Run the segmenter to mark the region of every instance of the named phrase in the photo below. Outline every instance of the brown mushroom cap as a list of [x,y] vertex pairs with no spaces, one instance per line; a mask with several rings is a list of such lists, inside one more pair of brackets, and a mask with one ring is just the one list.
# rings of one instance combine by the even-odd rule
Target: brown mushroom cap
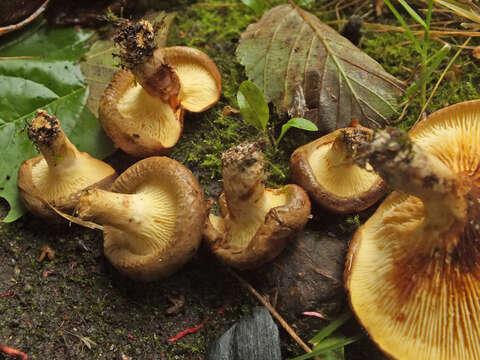
[[121,70],[115,76],[107,88],[101,101],[99,112],[99,119],[105,131],[117,146],[129,154],[142,157],[166,152],[177,143],[182,131],[183,121],[183,109],[174,111],[169,104],[158,98],[150,96],[140,85],[136,83],[133,75],[130,71]]
[[29,135],[43,154],[37,156],[22,163],[19,169],[18,184],[21,199],[27,208],[33,213],[51,220],[60,220],[59,216],[51,210],[50,205],[64,212],[70,212],[75,208],[81,191],[88,188],[106,187],[116,178],[116,172],[110,165],[92,157],[87,153],[78,151],[74,145],[68,140],[63,132],[57,119],[40,110],[38,115],[31,123],[29,129]]
[[201,188],[192,172],[178,162],[166,157],[151,157],[136,163],[119,176],[109,189],[113,192],[93,189],[81,197],[77,208],[79,217],[83,219],[92,219],[104,224],[104,251],[107,258],[120,272],[133,279],[143,281],[151,281],[168,276],[177,270],[193,256],[200,244],[206,217],[208,211]]
[[223,164],[224,190],[219,199],[221,216],[210,214],[207,223],[205,234],[208,244],[217,257],[230,266],[241,269],[250,269],[258,267],[274,259],[284,248],[289,237],[304,227],[310,215],[310,202],[308,196],[303,189],[296,185],[287,185],[280,189],[266,189],[263,184],[263,155],[257,143],[242,143],[226,152],[222,157]]
[[201,112],[206,110],[214,105],[219,100],[221,92],[221,76],[214,62],[204,53],[197,49],[181,46],[175,46],[156,50],[161,53],[166,63],[173,67],[180,81],[180,87],[179,100],[182,107],[191,112]]
[[[345,276],[346,287],[349,292],[351,305],[358,318],[376,343],[393,358],[422,360],[437,359],[471,360],[480,358],[480,111],[480,100],[453,105],[436,112],[417,125],[409,134],[419,148],[443,165],[435,167],[438,174],[447,173],[442,167],[448,170],[448,176],[424,176],[421,182],[412,182],[411,188],[418,187],[425,190],[419,192],[415,196],[395,191],[383,202],[372,217],[356,232],[348,254]],[[450,192],[439,196],[431,191],[437,187],[451,188]],[[412,170],[422,175],[429,175],[421,166]]]
[[329,210],[338,213],[352,213],[361,211],[371,206],[387,192],[387,185],[378,175],[371,171],[362,168],[354,164],[347,153],[341,138],[346,135],[350,136],[365,135],[371,130],[357,126],[337,130],[312,142],[302,146],[295,150],[290,159],[291,176],[294,182],[298,184],[307,191],[314,201]]

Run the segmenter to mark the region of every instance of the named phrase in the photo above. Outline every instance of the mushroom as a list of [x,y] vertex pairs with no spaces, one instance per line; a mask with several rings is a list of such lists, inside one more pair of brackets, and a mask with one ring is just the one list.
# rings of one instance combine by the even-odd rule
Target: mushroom
[[310,215],[310,201],[305,191],[297,185],[287,185],[280,189],[269,189],[264,187],[264,161],[260,142],[244,142],[230,149],[222,155],[224,189],[219,198],[219,205],[221,216],[210,214],[205,232],[205,237],[209,246],[215,255],[230,266],[240,269],[252,269],[272,260],[283,250],[289,237],[304,227]]
[[410,131],[409,136],[395,129],[378,132],[359,154],[360,163],[368,161],[373,167],[395,191],[383,202],[371,218],[356,231],[348,255],[345,276],[346,287],[349,293],[351,305],[358,318],[375,342],[393,358],[422,360],[433,359],[471,360],[480,358],[480,141],[480,100],[453,105],[433,113]]
[[61,128],[57,118],[48,114],[44,110],[39,110],[36,117],[30,123],[28,129],[28,135],[42,154],[31,159],[24,161],[19,168],[18,181],[20,196],[24,204],[32,213],[53,220],[61,219],[50,207],[52,206],[64,212],[70,212],[75,208],[81,191],[87,188],[108,186],[116,176],[115,170],[109,165],[95,158],[84,152],[79,152],[75,146],[70,142]]
[[366,209],[379,200],[387,192],[387,185],[378,175],[371,171],[371,167],[364,169],[356,165],[352,159],[352,155],[358,143],[372,134],[372,130],[353,123],[350,127],[339,129],[312,142],[302,146],[295,150],[290,159],[291,174],[293,181],[305,189],[316,203],[333,212],[345,214],[358,212]]
[[166,157],[150,157],[134,164],[117,178],[108,191],[96,189],[88,191],[81,196],[77,208],[77,215],[84,220],[93,220],[103,225],[105,255],[115,268],[125,275],[133,279],[143,281],[151,281],[168,276],[176,271],[194,255],[200,244],[208,208],[197,180],[191,171],[178,162]]
[[123,20],[115,41],[121,46],[120,55],[124,69],[116,74],[107,88],[101,101],[99,112],[99,118],[106,132],[117,146],[127,153],[137,156],[146,156],[165,153],[177,143],[182,132],[184,109],[194,112],[201,112],[211,107],[218,101],[221,91],[221,76],[213,61],[205,54],[199,50],[181,46],[156,49],[153,27],[148,22],[143,20],[138,23]]

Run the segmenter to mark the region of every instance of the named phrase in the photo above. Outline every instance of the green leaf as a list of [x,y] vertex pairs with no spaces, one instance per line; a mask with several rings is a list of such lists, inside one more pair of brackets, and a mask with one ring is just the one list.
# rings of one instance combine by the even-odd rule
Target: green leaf
[[315,335],[309,342],[315,345],[319,343],[323,340],[329,336],[341,326],[352,317],[352,312],[348,311],[339,316],[334,320],[332,321]]
[[237,100],[240,110],[241,115],[246,122],[261,131],[265,131],[269,118],[269,110],[268,105],[264,98],[263,93],[259,87],[249,80],[242,82],[237,93]]
[[22,216],[25,211],[20,202],[17,186],[17,175],[20,164],[27,159],[36,156],[37,152],[27,136],[25,126],[35,115],[38,109],[44,109],[59,118],[62,128],[79,150],[88,152],[93,156],[101,158],[106,156],[114,150],[112,144],[101,128],[97,120],[86,106],[88,90],[79,67],[74,61],[83,53],[85,41],[90,37],[90,33],[73,29],[59,29],[53,30],[35,25],[13,37],[9,37],[0,46],[0,56],[5,57],[30,56],[41,56],[41,58],[14,59],[0,60],[0,175],[0,197],[5,198],[10,206],[10,211],[3,221],[10,222]]
[[25,56],[39,56],[53,60],[77,60],[85,51],[85,42],[92,36],[92,32],[83,30],[77,30],[72,28],[56,29],[48,28],[43,21],[37,21],[25,30],[20,33],[15,32],[7,37],[7,41],[0,45],[0,53],[2,57]]
[[254,11],[257,15],[261,15],[263,12],[265,8],[265,4],[264,0],[241,0],[242,2],[243,3],[249,7],[254,10]]
[[286,123],[282,126],[280,135],[279,136],[275,143],[278,144],[285,134],[291,127],[296,128],[307,131],[318,131],[318,127],[312,122],[309,120],[302,118],[292,118]]
[[248,78],[260,87],[267,102],[272,101],[279,113],[284,114],[294,108],[297,89],[301,88],[309,115],[309,119],[314,121],[322,132],[329,132],[341,127],[346,127],[355,118],[359,119],[360,123],[368,127],[382,127],[398,114],[397,97],[403,93],[403,84],[383,69],[378,63],[329,26],[321,22],[317,17],[293,4],[287,4],[275,7],[264,14],[259,22],[250,25],[242,35],[237,51],[239,62],[244,65]]
[[[342,336],[329,338],[312,349],[312,352],[296,357],[290,360],[303,360],[313,358],[314,356],[325,355],[330,355],[330,359],[331,357],[336,355],[331,353],[339,349],[341,349],[345,346],[355,342],[362,338],[362,335],[359,335],[351,337],[344,337]],[[333,359],[342,359],[342,357],[338,357],[338,353]]]

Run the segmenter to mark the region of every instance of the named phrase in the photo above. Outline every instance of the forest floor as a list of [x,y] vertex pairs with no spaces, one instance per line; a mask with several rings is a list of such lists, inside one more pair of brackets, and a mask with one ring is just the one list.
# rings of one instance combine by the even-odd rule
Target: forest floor
[[[123,359],[202,359],[208,344],[259,303],[240,283],[203,248],[185,267],[168,279],[146,284],[133,282],[118,274],[102,255],[102,233],[75,226],[51,226],[28,214],[14,223],[0,223],[0,343],[22,350],[32,359]],[[169,34],[169,45],[185,45],[200,48],[212,57],[222,73],[223,91],[221,101],[205,114],[186,117],[184,136],[172,153],[173,157],[187,165],[198,176],[207,196],[215,197],[221,189],[220,154],[236,142],[255,138],[258,134],[237,116],[223,114],[224,105],[236,106],[235,95],[239,85],[246,78],[242,66],[234,59],[238,39],[249,23],[256,21],[255,13],[241,3],[229,1],[215,3],[186,1],[178,1],[173,8],[160,5],[161,10],[177,12]],[[382,32],[366,27],[359,47],[383,65],[387,71],[403,80],[409,77],[408,69],[414,69],[419,62],[405,33],[398,31]],[[480,62],[471,56],[471,50],[464,50],[426,111],[430,112],[448,104],[479,98]],[[269,169],[268,185],[285,183],[284,175],[288,176],[288,158],[295,147],[317,137],[293,130],[278,149],[267,149],[267,159],[277,170]],[[366,218],[366,214],[330,217],[319,222],[325,226],[321,234],[340,238],[347,244],[357,225]],[[361,1],[335,12],[335,6],[327,7],[323,13],[316,12],[324,22],[345,19],[354,13],[365,14],[373,7],[360,7]],[[302,350],[282,331],[283,352],[286,358],[301,354]],[[348,359],[373,359],[374,347],[357,347],[347,353]],[[414,99],[401,125],[407,129],[420,113],[420,104]],[[313,335],[312,330],[325,324],[312,318],[308,331],[291,323],[306,340]],[[376,18],[373,12],[364,19],[369,22],[396,24],[391,14]],[[186,329],[195,327],[204,324],[200,330],[173,342],[168,340]],[[45,245],[54,250],[55,258],[38,261]],[[315,208],[312,223],[325,213]],[[465,38],[449,38],[451,44],[460,45]],[[318,230],[319,224],[310,224],[307,228]],[[279,127],[281,119],[274,118],[274,126]],[[320,9],[324,0],[311,7]],[[121,154],[116,154],[117,160],[127,158]],[[271,7],[281,1],[269,1]],[[7,211],[3,203],[1,217]],[[176,309],[171,307],[176,303],[181,303]],[[0,359],[8,359],[0,352]],[[470,45],[479,45],[474,39]]]

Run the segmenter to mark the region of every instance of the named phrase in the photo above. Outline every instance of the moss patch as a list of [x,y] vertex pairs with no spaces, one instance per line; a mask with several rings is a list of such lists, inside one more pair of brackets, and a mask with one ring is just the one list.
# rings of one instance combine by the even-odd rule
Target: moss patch
[[[123,354],[134,359],[202,359],[207,345],[257,303],[203,250],[181,271],[167,280],[150,284],[136,284],[120,276],[102,256],[101,234],[78,228],[52,228],[28,215],[13,224],[0,224],[0,294],[14,292],[12,296],[0,298],[0,342],[23,350],[33,359],[44,359],[46,355],[54,359],[119,359]],[[256,20],[253,11],[237,1],[231,0],[205,4],[182,0],[175,2],[177,17],[170,33],[169,44],[194,46],[209,54],[219,67],[223,80],[223,93],[220,102],[212,109],[202,114],[186,116],[183,136],[171,155],[192,169],[209,196],[216,196],[221,188],[221,153],[236,143],[258,137],[257,131],[244,123],[239,115],[223,114],[224,106],[236,106],[236,91],[246,75],[234,56],[239,37],[248,24]],[[360,47],[382,64],[392,74],[405,80],[410,75],[405,68],[414,69],[419,60],[405,34],[394,32],[382,33],[366,31]],[[446,105],[479,97],[480,63],[466,52],[458,58],[449,78],[443,81],[427,111],[431,112]],[[293,129],[285,137],[278,148],[269,145],[266,150],[269,186],[280,186],[288,181],[288,158],[296,147],[314,139],[316,135]],[[337,216],[335,221],[322,221],[325,211],[314,207],[314,220],[308,225],[344,235],[349,234],[374,211],[346,217]],[[194,327],[206,319],[205,326],[198,332],[171,344],[168,339],[186,328]],[[418,115],[421,106],[416,99],[410,106],[401,127],[410,127]],[[184,295],[186,304],[177,314],[169,315],[164,311],[171,305],[170,298]],[[57,253],[54,261],[37,262],[43,244],[49,244]],[[284,120],[272,115],[269,131],[277,136]],[[284,347],[289,356],[302,352],[285,336]],[[360,349],[354,354],[348,354],[349,359],[367,359],[372,352]],[[151,1],[167,10],[171,2]],[[324,20],[334,19],[333,13],[321,15]],[[452,43],[459,45],[463,39],[448,39]],[[387,16],[376,21],[394,21]],[[216,313],[221,307],[227,311],[220,315]],[[479,45],[479,40],[473,39],[470,45]],[[281,1],[269,1],[271,7]],[[316,1],[313,9],[323,1]],[[435,73],[434,83],[440,73]]]

